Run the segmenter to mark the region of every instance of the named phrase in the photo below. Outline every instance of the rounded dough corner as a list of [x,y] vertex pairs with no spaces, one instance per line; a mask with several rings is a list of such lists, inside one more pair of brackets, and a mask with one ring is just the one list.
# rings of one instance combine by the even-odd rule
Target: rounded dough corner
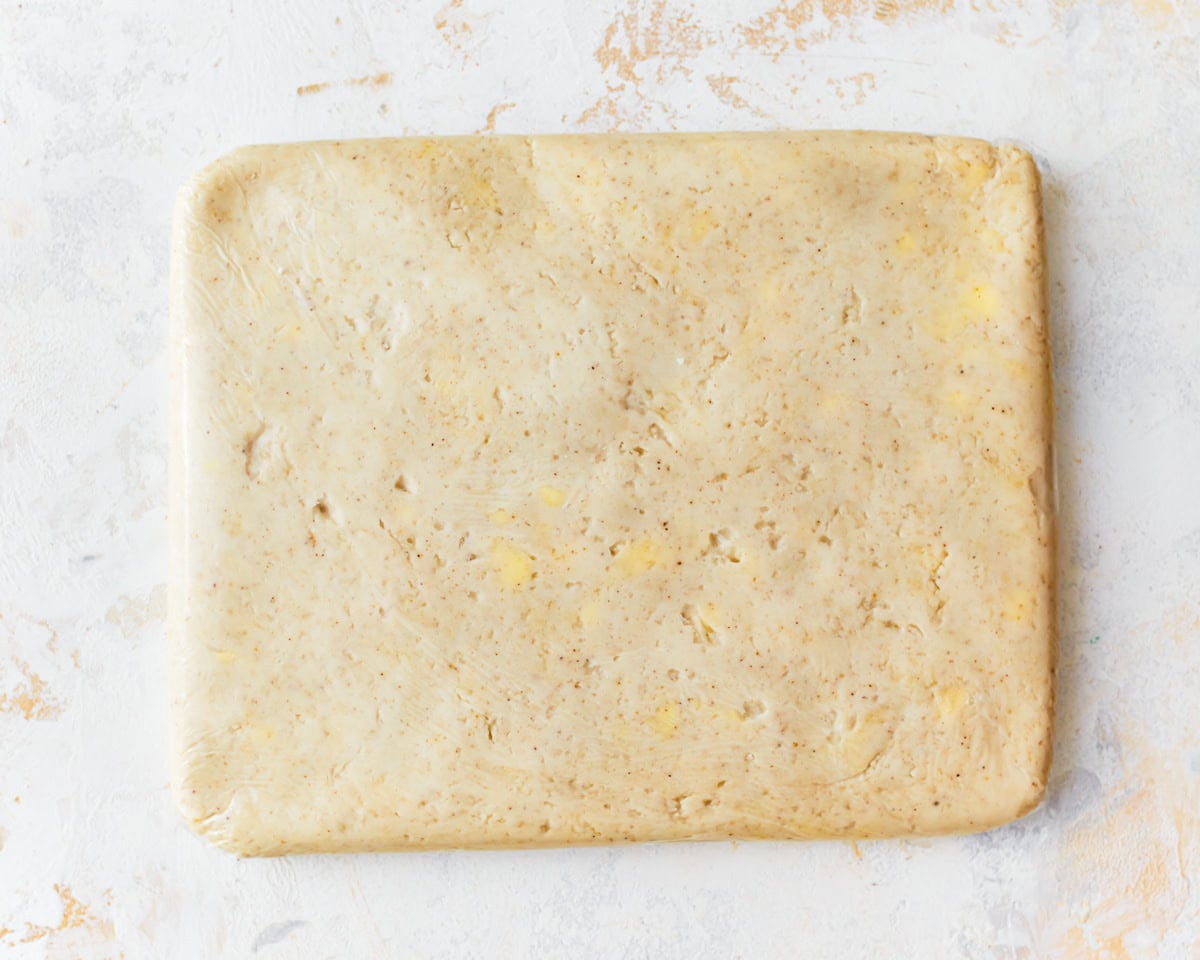
[[245,183],[264,168],[266,159],[279,148],[259,145],[250,145],[235,148],[207,164],[185,181],[177,194],[175,210],[177,222],[190,218],[222,222],[229,214],[232,200],[240,194]]
[[234,801],[227,798],[225,808],[218,807],[214,795],[215,791],[193,785],[186,772],[172,778],[171,786],[175,809],[180,819],[189,831],[221,850],[239,857],[261,855],[261,843],[252,830],[247,830],[244,818],[234,817]]
[[1002,797],[997,797],[995,803],[980,818],[964,832],[973,833],[985,832],[1001,828],[1029,816],[1039,808],[1046,796],[1048,779],[1043,769],[1039,768],[1036,772],[1031,774],[1025,786],[1005,789]]

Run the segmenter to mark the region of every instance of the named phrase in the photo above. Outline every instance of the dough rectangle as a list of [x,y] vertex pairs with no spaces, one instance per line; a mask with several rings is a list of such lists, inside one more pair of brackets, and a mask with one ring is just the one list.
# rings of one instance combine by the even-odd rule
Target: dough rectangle
[[1051,404],[1037,168],[1025,151],[969,140],[875,133],[500,137],[310,143],[240,149],[203,170],[180,194],[172,252],[173,330],[171,652],[173,786],[187,822],[218,845],[242,854],[723,838],[877,837],[982,830],[1026,813],[1042,796],[1049,762],[1054,642]]

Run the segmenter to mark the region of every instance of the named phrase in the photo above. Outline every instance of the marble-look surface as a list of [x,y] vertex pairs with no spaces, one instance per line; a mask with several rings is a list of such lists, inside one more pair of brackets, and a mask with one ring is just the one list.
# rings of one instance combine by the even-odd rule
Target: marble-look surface
[[[1192,958],[1200,955],[1200,426],[1200,6],[1194,0],[1026,4],[813,0],[689,4],[664,0],[261,3],[5,0],[0,5],[0,927],[0,956],[17,958],[484,957]],[[1062,584],[1058,751],[1048,801],[1026,820],[987,835],[920,842],[686,845],[534,852],[316,857],[240,862],[189,834],[176,817],[166,787],[164,597],[166,542],[166,288],[168,219],[176,186],[204,162],[240,143],[413,133],[810,128],[907,129],[1019,140],[1038,155],[1045,179],[1057,383]]]

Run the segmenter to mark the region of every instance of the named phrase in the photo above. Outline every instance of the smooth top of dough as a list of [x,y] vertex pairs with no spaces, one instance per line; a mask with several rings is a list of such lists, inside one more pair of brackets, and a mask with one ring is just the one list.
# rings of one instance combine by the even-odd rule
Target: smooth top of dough
[[172,722],[174,788],[187,821],[217,844],[240,853],[575,843],[692,838],[864,837],[980,830],[1028,812],[1042,796],[1049,762],[1054,637],[1051,409],[1037,168],[1025,151],[968,140],[871,133],[506,137],[331,142],[241,149],[209,166],[182,191],[173,241]]

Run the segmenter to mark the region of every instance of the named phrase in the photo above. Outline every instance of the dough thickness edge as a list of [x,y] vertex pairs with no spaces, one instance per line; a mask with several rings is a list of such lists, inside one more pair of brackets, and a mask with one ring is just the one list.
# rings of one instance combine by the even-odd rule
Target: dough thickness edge
[[193,748],[189,735],[195,728],[188,688],[187,603],[188,596],[187,543],[190,533],[186,464],[188,345],[187,292],[194,282],[189,259],[183,255],[200,221],[197,213],[223,189],[229,188],[267,147],[241,146],[208,163],[181,186],[175,198],[170,239],[168,362],[169,373],[168,456],[168,522],[169,544],[167,636],[168,652],[168,698],[169,783],[177,813],[192,832],[227,851],[241,855],[253,855],[251,839],[210,829],[211,821],[205,813],[209,806],[191,783],[189,755]]

